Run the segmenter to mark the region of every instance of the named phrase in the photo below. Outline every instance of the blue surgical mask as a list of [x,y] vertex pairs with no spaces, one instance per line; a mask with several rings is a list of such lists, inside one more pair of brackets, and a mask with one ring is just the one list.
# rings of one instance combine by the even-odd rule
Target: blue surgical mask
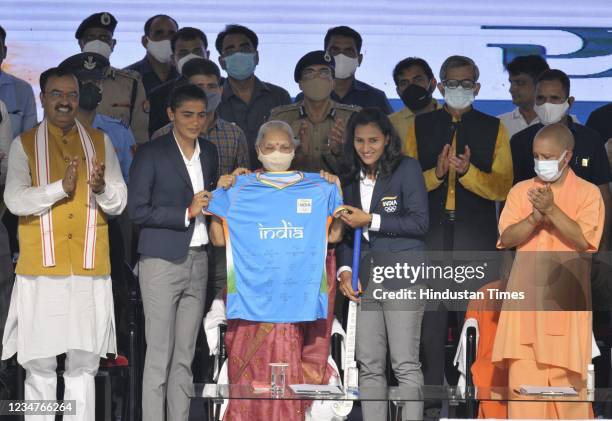
[[237,80],[244,80],[250,77],[254,72],[256,66],[255,61],[255,53],[250,53],[236,52],[224,58],[226,69],[225,69],[229,76]]
[[222,96],[220,92],[206,91],[205,91],[207,99],[207,113],[211,113],[215,112],[221,102]]

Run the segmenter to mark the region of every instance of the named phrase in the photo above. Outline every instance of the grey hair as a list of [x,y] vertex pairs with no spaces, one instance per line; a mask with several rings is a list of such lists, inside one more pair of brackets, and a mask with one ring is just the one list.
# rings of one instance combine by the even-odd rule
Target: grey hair
[[287,134],[293,145],[295,149],[300,145],[300,139],[296,138],[290,125],[284,121],[278,120],[272,120],[263,124],[259,129],[255,143],[256,147],[260,145],[267,133],[272,130],[279,130],[283,131]]
[[477,82],[479,78],[479,69],[475,62],[470,58],[465,56],[455,55],[447,58],[442,65],[440,71],[439,75],[441,81],[445,81],[447,76],[448,70],[455,68],[467,66],[471,66],[473,70],[474,76],[474,81]]

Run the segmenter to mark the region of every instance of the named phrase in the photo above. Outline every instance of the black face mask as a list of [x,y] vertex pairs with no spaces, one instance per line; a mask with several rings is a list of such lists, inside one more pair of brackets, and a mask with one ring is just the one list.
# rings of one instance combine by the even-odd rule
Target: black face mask
[[430,104],[432,99],[432,94],[426,89],[416,84],[411,84],[405,88],[401,95],[401,99],[407,108],[408,107],[411,111],[416,112],[422,110]]
[[95,110],[102,99],[102,93],[100,88],[95,84],[91,82],[87,82],[80,85],[79,94],[79,107],[85,110],[90,111]]

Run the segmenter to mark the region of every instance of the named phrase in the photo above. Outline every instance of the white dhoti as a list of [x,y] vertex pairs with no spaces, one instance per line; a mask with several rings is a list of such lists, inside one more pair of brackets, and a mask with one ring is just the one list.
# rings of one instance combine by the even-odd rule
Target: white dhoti
[[[2,359],[8,359],[17,352],[17,360],[26,370],[25,399],[56,400],[56,356],[66,352],[67,356],[64,376],[65,388],[64,400],[76,400],[77,416],[68,419],[90,421],[94,419],[95,395],[94,377],[98,368],[99,358],[116,352],[115,324],[111,280],[109,276],[88,277],[80,276],[56,277],[17,275],[11,298],[9,313],[4,333]],[[32,420],[46,421],[45,417],[33,416]],[[55,418],[50,416],[49,421]]]
[[90,352],[105,358],[107,353],[116,354],[116,346],[114,312],[111,281],[110,276],[87,277],[83,276],[60,277],[56,276],[25,276],[17,275],[12,294],[10,307],[4,334],[2,359],[8,359],[17,352],[17,359],[21,365],[33,359],[45,358],[62,354],[71,349]]

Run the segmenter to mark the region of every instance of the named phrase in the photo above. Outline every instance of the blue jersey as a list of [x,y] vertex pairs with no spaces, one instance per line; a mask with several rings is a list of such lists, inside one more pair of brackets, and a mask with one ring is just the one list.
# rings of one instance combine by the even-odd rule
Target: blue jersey
[[227,252],[227,318],[266,322],[294,322],[311,321],[327,317],[327,280],[325,266],[328,230],[334,212],[343,202],[336,185],[327,182],[317,174],[294,172],[281,173],[260,173],[237,177],[236,185],[228,190],[216,189],[207,210],[223,219]]

